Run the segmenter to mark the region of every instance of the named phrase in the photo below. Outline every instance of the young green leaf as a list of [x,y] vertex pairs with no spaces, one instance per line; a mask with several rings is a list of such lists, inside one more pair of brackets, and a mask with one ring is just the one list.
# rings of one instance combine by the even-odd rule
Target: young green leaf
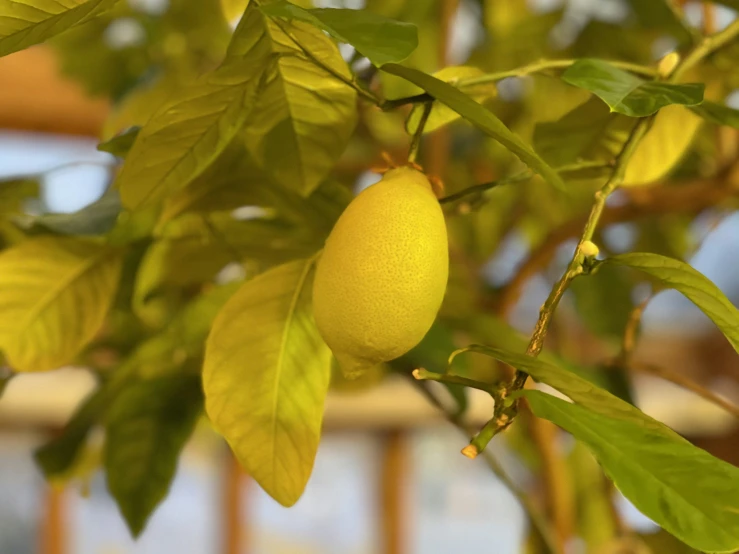
[[216,319],[207,342],[203,376],[207,412],[216,430],[225,437],[243,467],[274,499],[286,506],[292,505],[300,498],[310,476],[319,441],[325,397],[328,389],[331,369],[331,352],[321,339],[315,326],[310,304],[313,259],[293,262],[274,268],[245,283],[227,303]]
[[111,406],[106,423],[106,437],[104,451],[104,462],[108,486],[134,538],[139,536],[157,505],[165,498],[175,474],[180,453],[191,434],[202,408],[202,395],[199,378],[194,375],[175,375],[161,378],[134,382],[124,389]]
[[0,346],[14,370],[21,372],[51,370],[70,362],[95,335],[102,325],[117,290],[122,260],[120,252],[95,243],[66,237],[42,237],[26,241],[0,254]]
[[255,106],[255,98],[261,86],[264,69],[261,59],[229,60],[217,69],[203,76],[196,84],[184,88],[160,108],[140,131],[127,157],[117,181],[123,204],[132,209],[151,203],[184,187],[206,169],[243,126]]
[[74,414],[65,426],[61,434],[38,448],[34,453],[34,459],[46,477],[50,479],[65,474],[73,466],[86,442],[91,430],[96,424],[101,422],[109,404],[114,396],[111,386],[103,385],[82,402],[77,408]]
[[598,460],[605,472],[623,494],[642,512],[685,543],[704,552],[734,552],[739,546],[739,469],[694,446],[664,426],[652,420],[648,425],[635,420],[605,415],[579,405],[570,403],[539,391],[523,391],[535,415],[549,420],[566,430],[588,446]]
[[574,404],[537,391],[522,391],[536,415],[550,420],[570,432],[589,447],[617,487],[637,508],[664,528],[691,546],[707,552],[732,552],[739,547],[739,469],[716,458],[691,444],[666,426],[643,413],[633,406],[571,372],[550,363],[525,355],[474,344],[464,350],[483,353],[528,373],[537,381],[547,384],[570,398]]
[[709,101],[705,101],[699,105],[691,107],[691,110],[706,120],[719,125],[725,125],[739,129],[739,110],[717,103]]
[[621,265],[630,267],[645,273],[656,280],[665,288],[674,288],[683,294],[705,313],[717,326],[739,354],[739,311],[721,291],[718,287],[702,274],[684,262],[656,254],[644,253],[629,253],[608,258],[604,263]]
[[[459,114],[444,104],[435,102],[429,115],[423,133],[429,133],[460,118]],[[478,77],[485,73],[478,68],[467,66],[451,66],[443,69],[433,74],[434,77],[459,88],[459,81],[463,79]],[[494,98],[497,94],[497,89],[495,83],[486,83],[477,85],[464,87],[463,92],[479,103]],[[414,104],[406,123],[406,130],[411,135],[415,133],[425,107],[421,104]]]
[[703,100],[704,85],[699,83],[685,84],[676,84],[663,82],[647,81],[631,73],[613,66],[605,61],[594,59],[581,59],[568,68],[562,75],[562,79],[569,84],[588,90],[606,102],[612,111],[635,117],[644,117],[657,112],[660,108],[672,104],[692,105],[700,104]]
[[260,7],[262,12],[272,17],[278,17],[290,20],[297,20],[309,23],[328,33],[340,42],[351,44],[356,50],[378,67],[386,63],[403,61],[415,50],[418,44],[417,30],[415,25],[390,19],[366,10],[342,9],[304,9],[285,0],[278,0]]
[[444,104],[476,126],[485,133],[492,137],[516,155],[525,163],[551,184],[561,190],[565,190],[565,186],[558,174],[528,145],[516,135],[509,130],[493,113],[453,86],[432,76],[417,70],[395,64],[385,64],[382,70],[405,79],[421,88],[438,101]]
[[118,0],[9,0],[0,4],[0,56],[4,56],[42,42],[74,26],[89,20],[112,7]]
[[230,58],[243,60],[251,64],[266,52],[277,57],[277,62],[266,71],[265,85],[259,93],[254,111],[245,128],[245,144],[255,160],[270,177],[289,189],[307,197],[324,179],[344,150],[357,122],[356,90],[345,82],[351,80],[352,75],[333,41],[313,26],[298,21],[291,23],[269,19],[257,9],[248,8],[236,30],[228,50]]
[[141,126],[132,126],[132,127],[108,140],[97,145],[97,150],[109,153],[120,158],[125,158],[132,147],[141,129]]

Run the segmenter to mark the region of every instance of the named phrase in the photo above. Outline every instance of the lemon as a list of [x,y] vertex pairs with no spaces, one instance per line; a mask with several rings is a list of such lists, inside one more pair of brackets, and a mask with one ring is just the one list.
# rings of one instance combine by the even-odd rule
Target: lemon
[[313,290],[313,305],[316,323],[321,335],[333,352],[346,376],[355,376],[380,363],[397,358],[416,346],[429,330],[441,306],[448,279],[448,246],[446,228],[442,210],[425,175],[410,166],[389,170],[380,181],[361,192],[348,206],[338,220],[327,240],[317,266]]

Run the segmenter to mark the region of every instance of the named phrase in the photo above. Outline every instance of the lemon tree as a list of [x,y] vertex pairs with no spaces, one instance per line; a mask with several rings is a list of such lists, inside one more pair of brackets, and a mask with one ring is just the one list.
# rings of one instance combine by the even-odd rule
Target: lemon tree
[[[701,27],[693,25],[678,1],[623,1],[624,21],[569,17],[583,7],[544,11],[531,2],[368,1],[364,7],[306,0],[172,0],[160,9],[124,0],[10,0],[0,4],[0,57],[34,46],[53,51],[67,77],[111,104],[97,148],[110,154],[107,191],[77,213],[56,213],[46,204],[45,175],[20,175],[0,181],[0,394],[26,373],[51,371],[74,364],[96,373],[97,387],[56,436],[34,454],[45,476],[57,483],[102,464],[108,487],[133,535],[140,535],[167,494],[183,449],[201,420],[226,441],[239,463],[274,500],[287,507],[301,501],[320,445],[326,395],[379,386],[386,377],[409,379],[465,434],[452,447],[471,459],[482,455],[519,497],[531,522],[526,552],[559,554],[580,540],[589,551],[733,552],[739,549],[739,471],[639,409],[634,357],[644,303],[634,300],[647,282],[655,294],[672,288],[696,305],[726,339],[729,349],[739,352],[739,310],[725,292],[687,263],[698,246],[694,232],[712,214],[736,211],[739,168],[739,113],[734,92],[739,84],[739,19],[714,27],[712,2],[705,2]],[[650,538],[629,531],[615,513],[606,480],[663,530]],[[550,288],[527,336],[510,325],[534,278]],[[493,441],[542,486],[519,491],[486,450]],[[641,368],[700,394],[735,416],[735,404],[666,367]],[[492,397],[494,404],[484,424],[466,419],[470,388]],[[562,451],[558,435],[542,432],[541,420],[549,420],[578,441],[570,454]],[[480,17],[456,17],[452,9],[481,10]],[[93,430],[102,430],[103,441],[90,456]],[[626,230],[628,240],[614,242],[612,230]],[[572,347],[587,339],[600,349]],[[736,273],[728,258],[723,271]]]

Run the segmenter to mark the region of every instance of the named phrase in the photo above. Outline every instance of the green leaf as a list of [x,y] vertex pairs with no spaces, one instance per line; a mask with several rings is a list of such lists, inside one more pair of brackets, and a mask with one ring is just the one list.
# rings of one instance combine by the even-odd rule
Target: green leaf
[[644,80],[624,70],[617,68],[602,60],[590,59],[580,59],[562,74],[562,79],[569,84],[588,90],[606,102],[612,111],[635,117],[644,117],[655,113],[661,108],[672,104],[693,105],[700,104],[703,100],[704,85],[699,83],[687,84],[676,84]]
[[117,190],[109,188],[100,199],[74,213],[54,213],[18,218],[25,225],[37,225],[58,233],[66,235],[102,235],[108,233],[114,227],[121,210],[120,198]]
[[328,388],[331,369],[331,352],[321,339],[314,322],[310,302],[314,259],[293,262],[273,269],[244,284],[228,302],[216,319],[207,342],[203,376],[207,412],[216,430],[225,437],[241,464],[269,495],[285,506],[293,505],[301,496],[311,473],[320,436],[324,402]]
[[[579,161],[601,161],[606,162],[612,159],[622,146],[634,124],[633,120],[624,116],[610,112],[606,105],[595,97],[575,108],[556,121],[539,123],[535,126],[533,142],[535,149],[547,163],[556,167],[575,163]],[[567,136],[567,141],[561,138]]]
[[528,145],[516,135],[509,130],[493,113],[453,86],[430,75],[414,69],[394,64],[385,64],[382,70],[402,78],[422,88],[432,97],[446,105],[503,145],[555,187],[565,191],[565,186],[557,173]]
[[[93,427],[102,421],[110,405],[131,377],[138,366],[134,363],[127,361],[117,368],[111,378],[101,385],[88,397],[80,404],[60,435],[43,445],[34,452],[35,461],[40,467],[47,478],[51,478],[66,474],[76,461]],[[136,353],[131,358],[136,359]]]
[[732,552],[739,547],[739,469],[694,446],[667,427],[629,404],[567,370],[526,355],[474,344],[466,350],[483,353],[528,373],[537,381],[547,384],[570,398],[574,404],[538,391],[526,390],[519,393],[527,398],[535,414],[554,422],[586,444],[622,493],[643,513],[689,545],[707,552]]
[[120,251],[91,242],[63,237],[42,237],[26,241],[0,254],[0,349],[4,350],[10,366],[16,371],[22,372],[54,369],[72,361],[87,343],[92,340],[102,325],[116,292],[121,269],[122,259]]
[[104,385],[100,387],[79,405],[71,419],[66,424],[61,435],[44,444],[34,452],[34,459],[48,479],[64,474],[73,466],[87,440],[90,432],[96,423],[100,422],[110,402],[114,396],[111,388]]
[[132,209],[151,203],[184,187],[206,169],[243,126],[255,106],[255,98],[262,85],[264,67],[259,61],[251,59],[229,61],[217,69],[205,75],[194,84],[184,88],[160,108],[139,132],[117,179],[117,183],[124,205]]
[[0,56],[4,56],[44,41],[74,26],[89,20],[113,6],[118,0],[9,0],[0,5]]
[[688,545],[705,552],[732,552],[739,548],[739,469],[694,446],[669,429],[633,408],[634,417],[623,417],[617,412],[607,414],[570,403],[539,391],[522,391],[535,415],[549,420],[566,430],[588,446],[598,460],[607,475],[624,495],[643,513]]
[[645,273],[659,282],[662,287],[676,289],[688,298],[710,318],[727,338],[735,350],[739,354],[739,311],[721,291],[718,287],[702,274],[684,262],[656,254],[642,253],[628,253],[609,258],[603,262],[631,267]]
[[39,184],[36,180],[30,179],[18,179],[0,182],[0,215],[23,213],[25,204],[28,199],[38,197],[39,189]]
[[725,125],[739,129],[739,110],[707,100],[699,105],[689,108],[694,112],[706,120],[719,125]]
[[141,127],[137,126],[133,126],[112,138],[97,145],[97,150],[109,153],[120,158],[125,158],[128,153],[132,148],[135,141],[139,134]]
[[598,335],[618,342],[622,336],[633,307],[631,284],[624,273],[611,268],[604,267],[595,279],[576,279],[569,288],[574,294],[575,306],[579,316],[589,329]]
[[[432,75],[460,89],[459,81],[484,75],[483,71],[479,68],[467,66],[453,66],[442,69]],[[444,104],[436,102],[433,106],[424,128],[424,133],[429,133],[460,118],[459,114]],[[469,86],[464,86],[463,92],[479,103],[495,97],[497,93],[496,85],[492,82]],[[406,129],[409,134],[414,134],[417,128],[425,106],[415,103],[408,117],[406,124]]]
[[108,487],[126,521],[133,537],[139,536],[157,505],[165,498],[175,474],[180,453],[191,434],[202,408],[202,394],[198,377],[194,375],[177,376],[134,382],[122,391],[111,407],[107,418],[104,458]]
[[377,67],[387,63],[404,61],[418,46],[417,29],[415,25],[390,19],[366,10],[342,9],[304,9],[284,0],[278,0],[261,7],[261,11],[269,16],[302,21],[311,24],[328,33],[340,42],[351,44],[359,53],[366,57]]
[[174,218],[185,213],[205,213],[235,209],[242,206],[258,205],[263,207],[269,205],[264,198],[264,191],[268,182],[246,150],[242,138],[238,136],[204,172],[185,187],[170,195],[165,199],[159,221],[159,228]]
[[254,111],[245,128],[245,138],[248,149],[256,161],[270,177],[285,187],[306,196],[315,189],[326,176],[344,150],[354,130],[357,119],[357,92],[337,75],[348,81],[353,77],[333,41],[313,26],[299,22],[289,23],[269,19],[257,9],[248,8],[236,30],[228,52],[231,59],[242,59],[251,64],[266,52],[277,57],[277,62],[267,70],[265,84],[259,94]]

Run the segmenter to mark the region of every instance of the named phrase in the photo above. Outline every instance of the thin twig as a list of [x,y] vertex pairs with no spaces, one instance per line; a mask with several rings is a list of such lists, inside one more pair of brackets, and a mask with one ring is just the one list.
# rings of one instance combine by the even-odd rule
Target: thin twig
[[[494,83],[512,77],[521,77],[554,69],[565,69],[574,64],[577,60],[573,59],[563,60],[542,60],[517,68],[500,72],[490,73],[474,77],[459,79],[453,82],[456,87],[462,89],[483,84]],[[426,102],[435,98],[426,92],[414,95],[382,102],[379,106],[384,110],[391,110],[405,105]],[[610,64],[625,70],[646,76],[656,76],[656,68],[618,61],[609,61]]]
[[[596,194],[594,203],[571,261],[566,270],[552,289],[541,310],[526,353],[536,358],[542,349],[551,319],[562,297],[572,281],[585,272],[584,265],[585,257],[581,251],[583,243],[591,240],[601,217],[607,197],[622,183],[628,162],[635,151],[639,142],[646,132],[652,118],[644,118],[637,123],[616,159],[616,163],[613,173],[604,186]],[[516,416],[518,408],[518,401],[511,403],[502,402],[496,403],[493,416],[476,437],[470,443],[470,447],[480,453],[493,437],[508,427]],[[509,387],[500,392],[503,399],[523,388],[528,377],[526,372],[517,370],[513,380]],[[468,454],[476,454],[471,449]]]
[[443,374],[428,371],[422,368],[413,370],[412,375],[416,380],[423,381],[433,381],[464,386],[485,392],[492,395],[499,386],[495,384],[486,383],[468,378],[447,373]]
[[408,162],[415,163],[419,152],[421,141],[425,127],[433,107],[433,102],[426,102],[424,105],[422,114],[418,123],[418,125],[413,135],[409,149]]
[[[554,538],[547,520],[538,508],[531,500],[524,490],[517,486],[490,452],[485,452],[483,458],[493,472],[518,500],[528,517],[534,531],[539,535],[547,549],[549,554],[562,554]],[[457,414],[450,412],[428,388],[422,382],[414,381],[418,389],[444,416],[447,420],[466,436],[470,437],[473,433],[473,429],[462,421]]]
[[734,404],[685,376],[666,368],[650,364],[638,362],[631,362],[628,367],[630,369],[653,375],[679,386],[694,393],[724,410],[735,417],[739,418],[739,406]]

